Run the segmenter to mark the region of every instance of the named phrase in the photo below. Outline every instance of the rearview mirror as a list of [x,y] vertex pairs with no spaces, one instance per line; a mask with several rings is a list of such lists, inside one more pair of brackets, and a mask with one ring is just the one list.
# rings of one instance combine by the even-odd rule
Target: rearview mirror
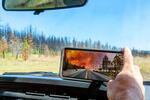
[[34,11],[39,10],[37,11],[41,10],[56,9],[65,8],[76,7],[83,6],[86,2],[88,0],[3,0],[3,7],[5,10],[14,11]]

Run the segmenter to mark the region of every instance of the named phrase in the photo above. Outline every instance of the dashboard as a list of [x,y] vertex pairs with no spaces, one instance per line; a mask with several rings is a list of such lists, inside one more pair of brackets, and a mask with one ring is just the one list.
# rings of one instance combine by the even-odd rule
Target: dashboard
[[7,100],[28,100],[34,99],[41,100],[45,99],[54,100],[67,100],[65,99],[74,100],[96,100],[98,99],[107,100],[106,89],[107,91],[106,85],[102,83],[102,84],[91,85],[91,83],[87,82],[83,82],[70,80],[66,80],[58,77],[39,77],[19,75],[2,75],[0,78],[0,94],[1,98],[0,99],[3,100],[5,97],[6,99]]
[[[91,87],[91,83],[87,82],[82,82],[70,80],[66,80],[58,77],[54,78],[55,77],[36,77],[16,75],[2,75],[0,78],[0,100],[34,100],[32,99],[37,100],[108,100],[107,97],[107,93],[106,95],[107,88],[105,84],[105,83],[100,84],[99,86],[93,85],[95,87]],[[144,82],[145,87],[146,99],[144,100],[150,100],[149,94],[150,92],[150,82]]]

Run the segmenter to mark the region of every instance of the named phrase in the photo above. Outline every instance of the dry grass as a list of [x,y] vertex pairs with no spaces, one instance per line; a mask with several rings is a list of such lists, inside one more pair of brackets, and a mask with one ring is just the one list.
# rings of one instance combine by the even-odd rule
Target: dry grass
[[37,55],[33,55],[28,59],[30,60],[24,61],[22,59],[16,60],[11,58],[5,59],[0,58],[0,73],[9,72],[33,72],[38,71],[51,72],[58,73],[59,69],[59,60],[60,62],[59,56],[54,56],[48,57],[40,56],[40,57]]
[[150,57],[135,57],[134,60],[135,64],[139,66],[141,71],[144,78],[144,80],[149,80],[150,82]]
[[[0,58],[0,73],[9,72],[34,72],[38,71],[51,72],[57,73],[59,72],[60,60],[60,56],[52,56],[48,57],[42,56],[39,57],[38,55],[33,55],[28,59],[30,60],[24,61],[21,59],[16,60],[14,59],[15,58],[9,57],[5,59]],[[139,66],[140,66],[141,71],[144,78],[144,80],[150,80],[150,57],[135,57],[134,60],[135,64]]]

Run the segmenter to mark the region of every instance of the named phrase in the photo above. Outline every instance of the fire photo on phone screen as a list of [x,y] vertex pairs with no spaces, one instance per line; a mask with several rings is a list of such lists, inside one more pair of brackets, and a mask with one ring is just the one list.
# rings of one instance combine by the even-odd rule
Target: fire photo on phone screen
[[123,65],[123,58],[122,53],[106,52],[93,51],[75,50],[65,50],[64,52],[63,65],[63,69],[62,73],[64,77],[74,78],[78,79],[95,80],[105,81],[110,79],[114,79],[116,76],[120,71]]

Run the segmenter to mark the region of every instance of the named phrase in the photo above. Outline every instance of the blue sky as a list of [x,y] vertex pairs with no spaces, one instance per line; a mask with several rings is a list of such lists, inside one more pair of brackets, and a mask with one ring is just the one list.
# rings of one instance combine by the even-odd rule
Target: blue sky
[[118,47],[123,47],[127,46],[131,48],[135,48],[145,50],[150,50],[150,0],[89,0],[87,4],[83,7],[70,9],[57,10],[45,11],[46,12],[39,14],[41,15],[33,15],[33,12],[10,12],[4,11],[2,7],[0,9],[0,15],[1,23],[4,24],[8,24],[14,29],[21,30],[30,25],[34,27],[36,27],[39,32],[44,32],[46,35],[65,36],[72,38],[74,37],[78,40],[85,40],[89,38],[93,40],[99,40],[103,43],[107,43],[111,45],[120,46]]

